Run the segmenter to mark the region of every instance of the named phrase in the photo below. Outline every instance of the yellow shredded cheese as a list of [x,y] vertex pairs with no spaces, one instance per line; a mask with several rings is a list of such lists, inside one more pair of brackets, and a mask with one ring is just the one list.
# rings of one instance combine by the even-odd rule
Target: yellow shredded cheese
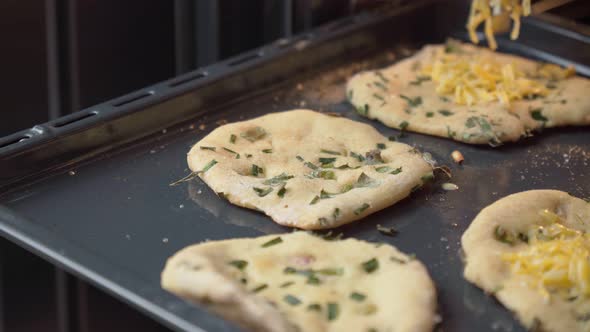
[[518,38],[520,29],[520,20],[521,16],[529,16],[531,13],[531,7],[530,0],[472,0],[470,12],[466,27],[468,31],[471,41],[476,44],[480,42],[476,32],[478,26],[485,22],[484,32],[490,48],[494,50],[498,47],[494,36],[492,16],[501,14],[504,11],[508,12],[510,17],[514,22],[510,37],[513,41]]
[[500,64],[490,57],[486,57],[478,54],[446,53],[441,49],[435,57],[433,62],[425,65],[422,70],[424,75],[429,75],[436,86],[436,94],[452,96],[456,104],[470,105],[498,101],[507,107],[511,101],[525,98],[531,96],[546,96],[549,92],[544,84],[528,77],[514,64]]
[[502,254],[502,259],[510,264],[512,271],[517,274],[527,276],[532,286],[537,288],[544,296],[548,300],[553,292],[567,297],[576,296],[590,296],[590,235],[564,226],[560,223],[561,219],[557,215],[545,209],[541,214],[544,220],[544,225],[537,225],[530,230],[528,236],[528,245],[525,249],[515,252]]

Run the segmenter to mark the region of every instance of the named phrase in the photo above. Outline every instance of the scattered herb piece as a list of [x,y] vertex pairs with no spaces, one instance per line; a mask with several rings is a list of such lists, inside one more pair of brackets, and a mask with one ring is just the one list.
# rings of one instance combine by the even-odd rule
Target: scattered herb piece
[[365,153],[365,164],[370,165],[372,165],[384,163],[384,161],[381,156],[381,152],[379,149],[375,149]]
[[383,72],[377,71],[375,74],[385,83],[389,83],[389,79],[386,78],[382,73]]
[[216,151],[216,148],[214,147],[204,146],[200,146],[201,151],[202,150],[205,150]]
[[376,229],[382,234],[390,236],[394,236],[399,232],[396,230],[392,227],[386,227],[382,226],[379,224],[377,224]]
[[406,261],[396,257],[392,256],[390,258],[391,261],[401,264],[405,264],[407,263]]
[[245,278],[240,278],[240,282],[243,284],[247,284],[247,279]]
[[321,310],[321,305],[317,303],[312,303],[314,304],[311,304],[307,306],[307,310],[312,311],[316,311],[320,312]]
[[215,165],[217,164],[217,161],[215,160],[211,160],[210,162],[206,164],[200,172],[203,173],[207,172],[210,169]]
[[255,177],[256,177],[260,174],[263,174],[264,172],[264,170],[260,167],[254,164],[252,164],[251,169],[251,175]]
[[360,106],[356,109],[358,114],[362,116],[367,116],[369,111],[369,105],[367,104],[363,105],[365,106]]
[[233,266],[240,270],[243,270],[248,264],[248,262],[244,260],[232,260],[234,261],[230,261],[228,264]]
[[350,295],[350,299],[355,300],[353,301],[361,302],[365,300],[367,296],[361,293],[356,292],[352,292]]
[[359,176],[355,185],[354,184],[354,188],[373,187],[379,186],[378,185],[378,181],[370,177],[363,172]]
[[262,152],[268,154],[270,154],[274,151],[271,149],[263,149]]
[[313,170],[317,170],[318,168],[317,166],[310,162],[305,162],[304,165]]
[[298,155],[296,157],[299,161],[303,162],[304,161],[303,157],[302,157]]
[[361,264],[364,271],[368,273],[371,273],[375,271],[379,268],[379,263],[377,259],[375,258],[373,258]]
[[375,81],[374,84],[376,86],[386,92],[388,91],[388,89],[386,85],[379,81]]
[[327,319],[330,321],[337,319],[337,316],[338,318],[340,312],[339,305],[336,303],[332,302],[328,302],[327,305]]
[[402,121],[399,126],[399,127],[401,131],[405,131],[409,125],[409,122],[405,121]]
[[235,144],[237,137],[236,135],[232,134],[230,136],[229,142],[233,144]]
[[335,194],[327,192],[326,191],[322,189],[320,193],[320,199],[327,199],[332,198]]
[[373,93],[373,97],[385,103],[385,101],[384,97],[383,97],[380,95],[376,93]]
[[339,216],[340,214],[340,210],[339,208],[335,208],[332,214],[332,215],[335,221]]
[[514,240],[514,236],[511,234],[505,229],[499,225],[495,227],[494,232],[494,237],[497,241],[511,245],[514,245],[515,241]]
[[263,184],[268,185],[274,186],[279,185],[285,182],[290,179],[294,178],[294,176],[286,174],[284,172],[280,174],[264,181]]
[[286,186],[282,186],[277,192],[277,196],[280,196],[278,197],[283,198],[287,190],[285,187]]
[[252,154],[245,154],[246,158],[251,158],[252,156]]
[[254,142],[262,138],[266,135],[266,131],[262,128],[257,126],[258,127],[251,128],[244,132],[240,134],[241,137],[251,142]]
[[316,204],[320,199],[320,197],[316,195],[310,202],[309,204],[312,205]]
[[295,306],[301,304],[301,301],[296,297],[292,295],[288,294],[289,295],[285,295],[283,299],[284,299],[284,301],[293,306]]
[[350,156],[357,159],[360,163],[361,162],[365,161],[365,158],[361,155],[354,152],[350,152]]
[[257,293],[267,288],[268,288],[268,284],[263,284],[257,287],[252,290],[253,293]]
[[269,193],[273,191],[273,188],[271,187],[263,188],[253,187],[253,189],[259,197],[264,197],[269,194]]
[[530,111],[531,116],[534,120],[543,122],[547,122],[548,120],[542,113],[542,109],[540,108],[536,109],[534,109]]
[[223,147],[223,151],[224,150],[230,153],[237,155],[239,155],[238,153],[232,150],[225,147]]
[[325,268],[315,271],[319,274],[330,276],[339,276],[343,275],[344,271],[344,269],[342,268]]
[[411,98],[404,95],[400,95],[400,99],[401,98],[407,101],[409,107],[416,107],[422,104],[422,99],[420,96],[414,97],[416,98]]
[[454,138],[456,135],[456,131],[451,131],[450,126],[447,125],[446,128],[447,126],[447,136],[450,138]]
[[287,282],[286,282],[280,285],[279,287],[282,288],[286,288],[294,284],[294,282],[293,281],[289,281]]
[[320,164],[322,164],[322,168],[325,165],[334,163],[336,160],[336,158],[323,158],[321,157],[317,160],[319,160]]
[[318,285],[321,284],[321,280],[314,274],[313,273],[309,274],[307,280],[306,279],[306,284],[314,285]]
[[402,167],[399,167],[395,169],[391,172],[389,173],[393,175],[394,175],[398,174],[402,172]]
[[442,109],[444,110],[440,110],[437,112],[444,116],[450,116],[454,114],[454,113],[448,110],[446,110]]
[[335,180],[336,178],[336,176],[334,172],[329,170],[314,170],[311,174],[312,177],[315,178],[322,178],[328,180]]
[[427,118],[430,118],[434,116],[434,112],[427,112],[426,115]]
[[363,203],[360,207],[354,210],[354,214],[357,215],[358,215],[362,214],[365,210],[369,208],[371,206],[367,203]]
[[377,148],[382,150],[385,149],[386,149],[386,145],[383,143],[377,143],[376,146]]
[[282,238],[281,237],[277,237],[268,241],[261,245],[262,248],[266,248],[283,242]]
[[396,136],[389,136],[388,139],[389,141],[393,141],[394,142],[398,140]]
[[320,152],[323,153],[333,155],[342,155],[342,153],[340,152],[324,149],[321,149]]
[[375,170],[380,173],[387,173],[394,170],[392,169],[394,168],[392,168],[388,166],[383,166],[379,167],[375,167]]
[[408,82],[412,85],[417,85],[417,86],[421,85],[421,83],[426,81],[430,81],[432,79],[428,76],[417,76],[416,80]]

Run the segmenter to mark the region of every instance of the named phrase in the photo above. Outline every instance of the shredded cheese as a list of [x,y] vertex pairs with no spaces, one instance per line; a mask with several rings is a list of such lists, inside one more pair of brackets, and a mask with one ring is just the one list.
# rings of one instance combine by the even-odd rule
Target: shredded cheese
[[590,296],[590,235],[564,226],[560,223],[561,219],[557,215],[545,209],[541,214],[544,220],[544,225],[535,226],[529,231],[527,248],[516,252],[503,254],[502,259],[510,264],[512,271],[517,274],[527,276],[532,286],[537,288],[547,301],[553,293],[561,294],[565,297],[582,296]]
[[502,64],[489,57],[478,54],[448,53],[441,50],[435,57],[433,62],[425,65],[422,74],[430,76],[436,87],[437,94],[442,95],[453,96],[455,104],[470,105],[498,101],[504,105],[508,106],[510,102],[532,96],[546,96],[549,92],[545,85],[540,82],[530,78],[514,64]]
[[484,32],[490,48],[494,50],[498,47],[494,36],[492,16],[500,14],[504,11],[509,12],[510,17],[514,22],[510,37],[513,41],[518,38],[520,29],[520,20],[521,16],[529,16],[531,13],[531,7],[530,0],[472,0],[470,12],[466,27],[468,31],[471,41],[476,44],[480,42],[476,32],[477,28],[484,22]]

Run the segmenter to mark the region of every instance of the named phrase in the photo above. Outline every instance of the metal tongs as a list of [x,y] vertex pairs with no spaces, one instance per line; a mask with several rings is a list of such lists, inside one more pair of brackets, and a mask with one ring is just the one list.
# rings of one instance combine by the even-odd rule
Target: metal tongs
[[[564,5],[576,0],[541,0],[531,5],[531,15],[536,15]],[[510,14],[507,12],[503,12],[493,17],[493,25],[495,33],[503,33],[508,32],[511,28],[511,23]]]

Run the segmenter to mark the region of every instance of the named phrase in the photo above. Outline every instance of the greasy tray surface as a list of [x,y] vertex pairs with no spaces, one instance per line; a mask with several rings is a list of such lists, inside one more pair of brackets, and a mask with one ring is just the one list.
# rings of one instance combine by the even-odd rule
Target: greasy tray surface
[[[235,330],[231,325],[203,312],[160,289],[159,278],[166,259],[176,251],[188,245],[208,239],[212,240],[286,232],[291,230],[277,225],[261,213],[237,207],[219,198],[199,179],[173,187],[167,185],[187,174],[186,155],[190,147],[220,123],[250,118],[271,112],[296,108],[307,108],[338,113],[349,118],[374,125],[384,136],[398,135],[397,131],[359,117],[345,100],[344,89],[346,78],[362,68],[374,68],[390,63],[409,53],[396,48],[390,52],[381,52],[373,58],[319,71],[312,76],[295,80],[277,89],[211,113],[206,117],[167,130],[148,140],[59,174],[3,197],[3,203],[29,221],[8,220],[3,232],[19,229],[23,232],[11,234],[23,241],[22,233],[36,234],[62,257],[52,257],[121,296],[167,324],[178,329]],[[357,223],[336,229],[346,236],[392,244],[406,253],[414,253],[427,267],[438,288],[439,308],[443,321],[440,327],[445,331],[524,331],[506,309],[463,279],[459,240],[461,235],[481,208],[506,195],[529,189],[560,189],[579,197],[590,197],[590,132],[588,128],[571,127],[551,130],[518,143],[495,148],[473,146],[413,133],[406,134],[401,141],[432,153],[439,163],[449,165],[453,171],[453,180],[461,189],[449,193],[440,189],[440,183],[420,191],[392,207],[372,215]],[[376,232],[376,224],[393,227],[400,232],[396,237],[387,237]],[[449,154],[456,149],[460,150],[466,158],[463,166],[453,165]],[[47,252],[47,248],[35,247],[36,251]]]

